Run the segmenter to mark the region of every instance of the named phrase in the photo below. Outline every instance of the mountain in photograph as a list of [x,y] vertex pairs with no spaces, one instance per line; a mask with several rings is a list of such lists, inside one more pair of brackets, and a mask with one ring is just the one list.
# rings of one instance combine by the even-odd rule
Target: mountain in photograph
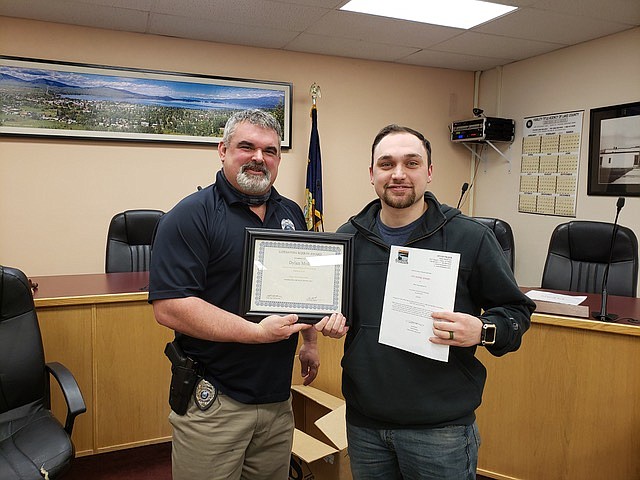
[[34,88],[46,91],[54,95],[80,97],[84,96],[94,98],[99,98],[111,101],[119,101],[131,103],[161,103],[166,106],[172,102],[183,104],[188,103],[200,108],[206,107],[211,108],[258,108],[269,109],[277,107],[280,99],[276,97],[266,95],[261,97],[239,98],[231,100],[223,99],[219,100],[211,99],[203,99],[190,97],[184,98],[176,98],[169,96],[147,95],[126,90],[108,87],[80,87],[44,78],[40,78],[33,80],[26,80],[4,73],[0,73],[0,85],[23,88]]
[[24,80],[14,76],[0,73],[0,85],[17,86],[24,88],[32,88],[45,89],[52,93],[63,95],[75,95],[73,96],[85,95],[95,97],[108,97],[115,100],[136,99],[171,101],[176,101],[178,100],[168,96],[153,96],[136,93],[126,90],[107,87],[79,87],[48,79],[40,78],[33,80]]

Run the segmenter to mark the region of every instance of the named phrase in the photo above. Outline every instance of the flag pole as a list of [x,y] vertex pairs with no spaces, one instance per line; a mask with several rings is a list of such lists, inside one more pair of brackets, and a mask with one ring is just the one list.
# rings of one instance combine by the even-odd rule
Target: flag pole
[[317,125],[317,99],[321,97],[321,93],[320,86],[314,82],[310,88],[310,94],[312,101],[312,105],[310,114],[312,122],[307,169],[307,173],[305,193],[305,206],[304,211],[308,230],[313,231],[324,231],[323,217],[322,188],[322,173],[321,162],[320,143]]
[[316,83],[315,82],[311,85],[310,89],[310,93],[312,100],[312,108],[316,108],[317,99],[322,97],[321,96],[321,91],[320,86]]

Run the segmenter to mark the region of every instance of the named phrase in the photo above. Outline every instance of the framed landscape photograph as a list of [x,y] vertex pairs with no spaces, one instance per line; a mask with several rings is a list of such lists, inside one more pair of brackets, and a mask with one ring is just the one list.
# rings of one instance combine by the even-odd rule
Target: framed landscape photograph
[[281,124],[283,134],[281,139],[283,148],[291,148],[291,125],[292,83],[241,79],[182,73],[167,72],[0,56],[0,135],[54,136],[74,138],[112,139],[134,141],[161,141],[217,144],[221,140],[225,123],[231,114],[240,110],[255,108],[271,112]]
[[588,195],[633,196],[640,196],[640,102],[624,104],[591,109],[590,116],[588,185],[587,191]]

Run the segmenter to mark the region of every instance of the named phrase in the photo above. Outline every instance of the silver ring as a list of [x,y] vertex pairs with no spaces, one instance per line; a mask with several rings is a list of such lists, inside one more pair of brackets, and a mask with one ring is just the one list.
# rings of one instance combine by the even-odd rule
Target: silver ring
[[454,333],[453,331],[449,331],[449,340],[454,340]]

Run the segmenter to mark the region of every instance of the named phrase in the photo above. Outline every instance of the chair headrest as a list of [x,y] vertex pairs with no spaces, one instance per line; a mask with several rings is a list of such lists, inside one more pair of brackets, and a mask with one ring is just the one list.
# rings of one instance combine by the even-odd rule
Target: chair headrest
[[29,285],[28,280],[24,273],[18,269],[0,265],[0,322],[28,312],[34,309],[33,297]]
[[157,210],[129,210],[118,214],[113,217],[110,223],[108,235],[108,239],[119,241],[131,245],[151,245],[153,234],[157,223],[164,212]]
[[471,217],[476,221],[480,222],[490,228],[494,233],[498,241],[505,250],[508,249],[513,248],[513,234],[510,225],[505,221],[497,218],[487,217]]
[[[557,254],[571,259],[575,261],[606,264],[609,260],[611,242],[613,227],[613,223],[590,221],[571,221],[557,226],[552,235],[550,250]],[[618,225],[613,254],[614,261],[630,261],[634,258],[632,253],[637,242],[632,231],[626,227]]]

